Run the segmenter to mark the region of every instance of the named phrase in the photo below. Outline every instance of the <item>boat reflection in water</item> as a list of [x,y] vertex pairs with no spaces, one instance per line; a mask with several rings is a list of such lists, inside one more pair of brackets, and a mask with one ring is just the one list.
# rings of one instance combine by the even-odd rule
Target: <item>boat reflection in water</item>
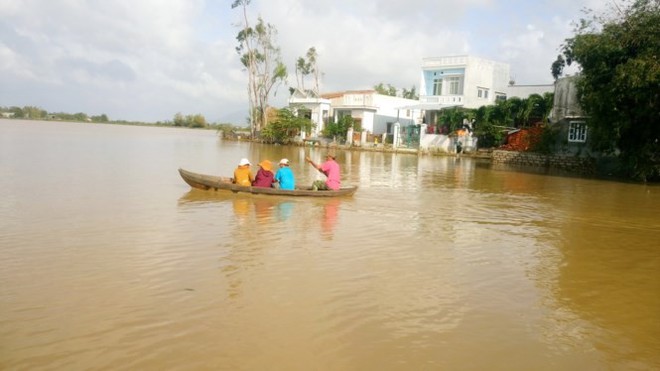
[[[208,217],[227,221],[217,225],[215,230],[200,231],[200,235],[207,232],[209,244],[217,246],[215,250],[223,277],[227,298],[232,301],[242,298],[249,286],[250,277],[257,275],[262,268],[274,269],[278,262],[274,256],[287,255],[294,249],[312,249],[332,245],[327,242],[333,240],[338,220],[342,199],[338,198],[303,199],[299,198],[292,199],[283,197],[245,194],[235,194],[227,192],[210,192],[192,189],[177,200],[182,213],[196,213],[195,217],[187,216],[201,224],[208,223]],[[301,230],[318,231],[318,238],[305,238],[296,232]],[[218,225],[224,227],[217,230]]]
[[[243,194],[236,194],[225,192],[210,192],[192,189],[179,198],[179,206],[195,207],[214,207],[231,205],[234,218],[226,225],[242,228],[250,225],[269,226],[281,223],[301,223],[307,227],[312,227],[316,220],[320,220],[320,232],[323,239],[331,240],[338,217],[339,208],[342,201],[342,198],[332,198],[310,199],[297,198],[293,199],[284,197]],[[317,208],[322,207],[320,215]],[[295,230],[294,226],[288,226]]]

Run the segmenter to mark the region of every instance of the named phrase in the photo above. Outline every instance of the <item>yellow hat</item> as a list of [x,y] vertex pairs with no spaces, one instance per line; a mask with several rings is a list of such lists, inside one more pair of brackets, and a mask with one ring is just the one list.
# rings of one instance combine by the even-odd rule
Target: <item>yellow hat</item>
[[272,163],[268,160],[264,160],[260,162],[259,165],[261,167],[265,170],[267,171],[271,171],[272,173]]

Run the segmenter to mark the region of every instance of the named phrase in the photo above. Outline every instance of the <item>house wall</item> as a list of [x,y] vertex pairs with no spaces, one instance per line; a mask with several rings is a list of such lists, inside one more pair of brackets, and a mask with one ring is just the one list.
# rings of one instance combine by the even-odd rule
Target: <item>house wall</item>
[[[418,103],[418,101],[410,99],[398,97],[376,94],[374,100],[377,110],[375,113],[372,127],[368,130],[373,134],[379,135],[387,132],[387,123],[399,122],[402,127],[403,127],[415,124],[415,111],[408,109],[399,109],[402,107],[413,105]],[[420,111],[417,111],[417,115],[419,115]]]
[[[420,101],[424,103],[433,103],[461,105],[467,108],[476,108],[495,103],[496,92],[503,95],[509,81],[509,64],[465,55],[463,56],[450,56],[424,59],[422,65],[420,88]],[[449,77],[460,77],[461,81],[459,94],[449,94]],[[443,78],[442,90],[441,95],[434,95],[434,80],[438,78]],[[479,90],[483,92],[479,98]],[[484,91],[489,92],[484,95]]]
[[555,89],[554,84],[540,84],[536,85],[510,85],[506,86],[505,91],[507,95],[507,98],[516,97],[524,99],[528,98],[531,94],[537,94],[542,96],[545,93],[554,93]]
[[302,107],[303,109],[311,111],[311,119],[316,125],[311,134],[313,136],[318,136],[323,130],[325,126],[323,118],[324,116],[324,111],[329,114],[330,108],[329,102],[320,102],[305,102],[291,103],[294,108]]
[[575,85],[575,76],[558,79],[555,83],[553,107],[549,118],[551,122],[558,122],[568,117],[584,117],[584,114],[579,104],[577,96],[577,88]]
[[289,107],[296,111],[300,107],[311,112],[311,120],[317,125],[312,129],[311,136],[314,137],[319,136],[325,127],[325,122],[324,118],[328,117],[329,121],[330,113],[330,100],[319,97],[318,94],[312,91],[303,91],[296,89],[289,99]]
[[565,118],[558,122],[553,124],[556,133],[554,150],[556,154],[586,157],[600,156],[600,154],[592,150],[589,145],[590,138],[589,134],[589,130],[587,127],[587,137],[585,142],[571,142],[568,140],[569,134],[569,126],[572,121],[581,122],[586,122],[583,117],[577,117],[573,118]]
[[404,127],[417,124],[414,119],[408,118],[403,118],[394,116],[380,115],[376,115],[374,119],[374,125],[372,133],[376,135],[380,135],[384,133],[392,134],[392,132],[388,132],[388,126],[393,127],[394,123],[399,122],[400,126]]
[[579,104],[577,96],[577,89],[575,85],[575,76],[560,78],[554,83],[554,96],[553,107],[549,117],[549,121],[556,134],[555,151],[561,154],[569,154],[577,156],[599,156],[599,154],[591,150],[589,145],[590,139],[590,133],[587,125],[586,142],[568,142],[570,122],[587,122],[587,118],[584,114]]
[[[484,105],[494,104],[495,100],[496,92],[500,92],[505,89],[509,81],[509,65],[504,63],[473,57],[469,57],[469,62],[466,73],[466,79],[464,95],[464,107],[469,108],[478,108]],[[488,97],[478,97],[479,89],[488,91]]]
[[401,109],[400,107],[413,105],[418,103],[418,101],[409,99],[378,94],[374,91],[359,91],[353,92],[349,91],[341,93],[328,94],[330,105],[330,115],[336,123],[339,118],[339,112],[350,112],[351,117],[361,120],[362,129],[370,134],[380,135],[387,132],[387,123],[391,123],[399,121],[402,126],[410,125],[414,123],[414,111]]

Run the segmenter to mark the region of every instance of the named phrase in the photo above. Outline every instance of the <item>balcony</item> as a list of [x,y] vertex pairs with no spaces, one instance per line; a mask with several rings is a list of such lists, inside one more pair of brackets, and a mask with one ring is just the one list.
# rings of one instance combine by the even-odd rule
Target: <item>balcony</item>
[[444,95],[440,96],[420,96],[420,103],[430,103],[448,105],[460,105],[464,104],[464,95]]

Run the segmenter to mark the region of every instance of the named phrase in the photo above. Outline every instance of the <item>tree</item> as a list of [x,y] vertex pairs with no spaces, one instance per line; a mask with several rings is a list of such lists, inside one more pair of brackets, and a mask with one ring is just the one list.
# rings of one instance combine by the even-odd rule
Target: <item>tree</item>
[[328,123],[324,129],[323,134],[327,137],[335,137],[346,138],[347,133],[349,128],[353,127],[355,122],[353,118],[349,115],[345,115],[340,118],[337,123],[331,122],[333,123]]
[[277,118],[272,121],[266,126],[262,132],[262,137],[266,138],[268,141],[278,143],[286,143],[292,140],[297,135],[304,131],[306,132],[311,131],[314,125],[310,119],[303,117],[298,117],[293,111],[288,108],[284,108],[277,111]]
[[274,26],[264,22],[260,16],[255,26],[251,27],[247,15],[247,7],[251,0],[235,0],[232,4],[232,9],[241,6],[243,11],[243,22],[236,38],[239,44],[235,49],[240,56],[241,63],[246,67],[248,74],[248,90],[251,133],[253,138],[257,132],[267,125],[267,118],[266,111],[270,94],[276,91],[279,84],[285,81],[287,76],[286,66],[281,61],[280,50],[275,43],[276,30]]
[[173,119],[173,122],[174,126],[184,126],[186,125],[186,121],[184,116],[179,112],[180,113],[176,113]]
[[527,100],[517,97],[512,97],[507,99],[501,103],[504,110],[505,115],[505,119],[504,123],[511,125],[515,127],[521,127],[526,121],[525,113],[525,109],[527,106]]
[[392,96],[396,96],[397,89],[393,86],[389,84],[388,83],[386,87],[382,82],[372,88],[374,88],[374,89],[378,94]]
[[551,67],[551,71],[552,75],[555,80],[555,81],[561,76],[563,69],[566,65],[565,59],[564,59],[562,55],[558,55],[556,59],[552,64]]
[[13,106],[9,108],[9,112],[13,113],[13,117],[16,118],[23,118],[24,116],[24,112],[22,108],[15,106]]
[[298,57],[295,70],[296,74],[296,80],[298,88],[304,91],[305,89],[305,78],[310,72],[311,66],[307,63],[303,57]]
[[34,106],[24,106],[22,110],[23,114],[23,117],[33,119],[39,119],[44,118],[47,116],[47,112],[44,110],[38,107]]
[[187,116],[187,126],[193,128],[203,128],[207,127],[207,123],[205,118],[203,115],[199,114],[194,114],[196,115],[191,115]]
[[[626,176],[644,181],[660,179],[660,120],[658,114],[660,110],[660,61],[658,57],[660,50],[660,3],[656,0],[630,0],[625,2],[625,8],[616,8],[604,14],[592,16],[589,20],[581,20],[575,31],[575,36],[565,40],[561,50],[566,66],[576,62],[581,68],[576,82],[578,99],[582,108],[588,116],[590,146],[609,154],[620,150],[619,156],[622,161],[622,170]],[[555,62],[561,67],[561,61]]]
[[320,90],[320,72],[318,67],[317,56],[318,56],[315,47],[310,47],[308,50],[306,55],[308,64],[310,68],[310,73],[314,74],[314,91],[318,94]]
[[527,98],[522,100],[523,102],[522,113],[521,117],[522,121],[522,126],[528,126],[540,122],[545,122],[552,108],[552,101],[553,93],[544,93],[544,95],[532,94]]
[[105,114],[101,114],[103,115],[91,116],[91,120],[94,122],[109,122],[109,119],[107,115]]
[[319,74],[316,49],[314,47],[310,47],[307,52],[305,57],[298,57],[296,64],[296,77],[298,89],[305,90],[305,77],[313,73],[314,77],[314,92],[319,93]]
[[436,124],[439,126],[447,125],[448,129],[452,132],[462,127],[463,119],[468,118],[468,115],[471,115],[470,110],[460,107],[452,107],[441,110],[438,115]]
[[414,100],[418,100],[419,99],[419,95],[416,92],[416,87],[413,85],[410,90],[408,90],[405,88],[402,89],[402,97],[405,98]]

